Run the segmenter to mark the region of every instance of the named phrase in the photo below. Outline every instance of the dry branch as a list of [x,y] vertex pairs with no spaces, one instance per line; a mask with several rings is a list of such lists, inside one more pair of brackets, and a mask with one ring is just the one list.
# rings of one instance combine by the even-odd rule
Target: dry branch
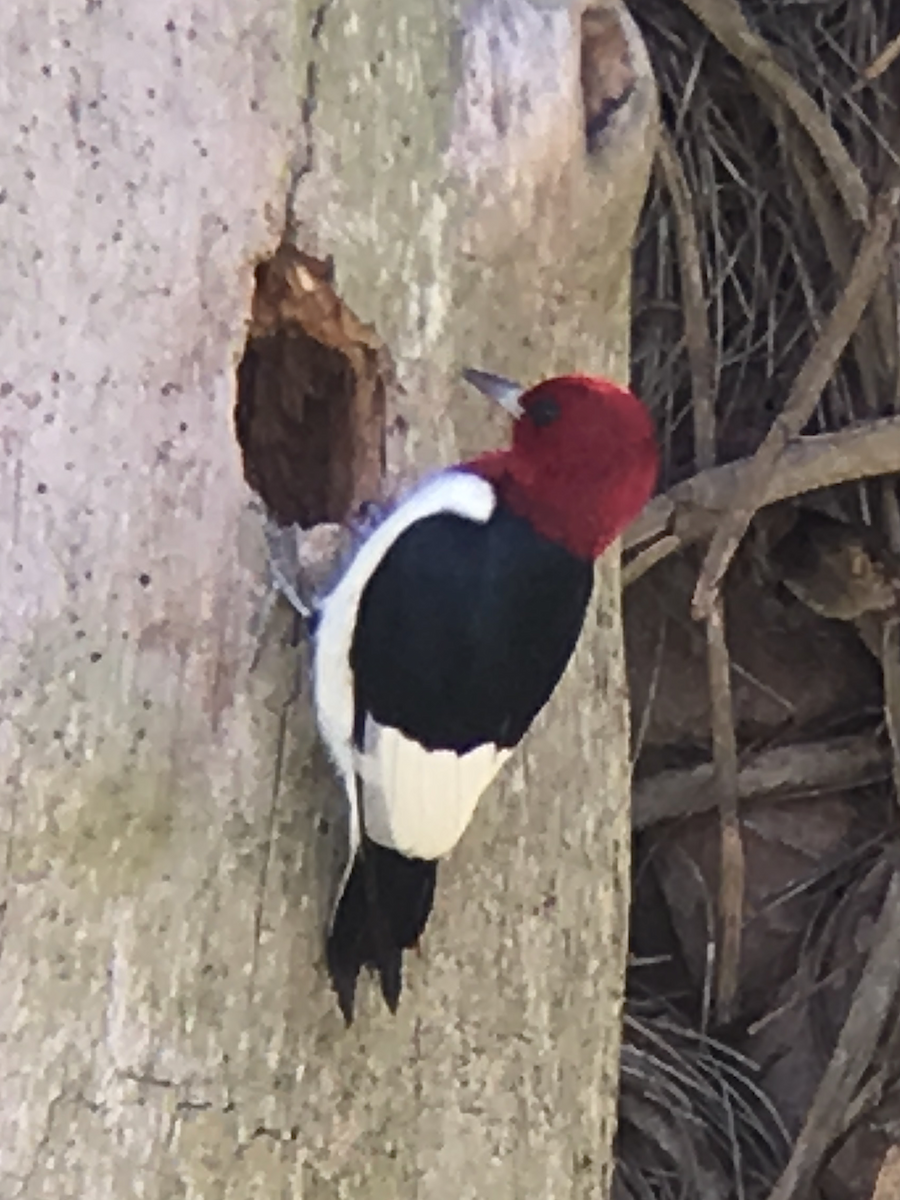
[[[900,416],[868,421],[834,433],[799,438],[788,446],[768,480],[760,507],[814,490],[864,478],[900,472]],[[743,486],[754,459],[746,458],[704,471],[676,485],[665,494],[654,499],[626,532],[623,543],[625,549],[632,549],[663,534],[674,540],[669,552],[712,535],[722,515],[732,504]]]
[[804,1196],[842,1126],[844,1114],[873,1058],[883,1026],[900,986],[900,956],[896,953],[900,938],[900,876],[894,871],[872,938],[872,948],[832,1056],[812,1103],[788,1164],[767,1200],[797,1200]]
[[674,535],[665,535],[638,553],[627,562],[623,563],[621,569],[621,585],[623,589],[627,587],[638,579],[660,561],[681,548],[683,543],[680,538]]
[[871,1200],[895,1200],[900,1193],[900,1147],[892,1146],[887,1153],[878,1176]]
[[720,818],[719,926],[716,995],[717,1016],[722,1023],[730,1022],[739,979],[745,865],[738,807],[738,765],[731,685],[731,666],[726,640],[722,597],[718,595],[706,622],[708,668],[715,779]]
[[884,706],[885,722],[893,751],[893,775],[895,799],[900,804],[900,626],[896,617],[885,619],[883,626],[881,659],[884,690]]
[[[891,775],[891,757],[886,747],[879,744],[869,733],[810,743],[800,743],[767,751],[746,759],[737,774],[737,796],[743,802],[765,799],[788,798],[804,794],[852,789],[882,781]],[[642,779],[633,787],[632,816],[634,829],[639,830],[663,821],[714,810],[719,804],[714,765],[707,763],[693,768],[669,770]]]
[[[853,263],[854,226],[846,215],[822,174],[819,160],[815,150],[796,128],[785,121],[779,123],[775,117],[778,127],[785,126],[781,131],[785,152],[789,156],[820,234],[830,266],[839,285],[844,285],[849,278]],[[893,364],[896,357],[896,324],[890,294],[883,284],[876,288],[871,301],[868,319],[861,321],[855,335],[854,359],[859,373],[866,415],[871,415],[882,409],[879,400],[879,378],[887,364]]]
[[694,615],[698,618],[708,617],[722,578],[753,516],[764,501],[769,479],[776,464],[791,439],[797,436],[809,419],[847,343],[857,327],[868,302],[886,266],[888,245],[893,231],[900,190],[891,186],[877,199],[870,226],[864,238],[847,284],[797,377],[782,413],[777,417],[754,457],[738,492],[715,532],[704,562],[693,600]]

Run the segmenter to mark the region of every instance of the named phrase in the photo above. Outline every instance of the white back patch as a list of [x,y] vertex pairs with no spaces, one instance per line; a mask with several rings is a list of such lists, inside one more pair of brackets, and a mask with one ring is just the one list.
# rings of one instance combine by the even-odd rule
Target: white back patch
[[373,840],[408,856],[429,859],[441,858],[453,849],[471,820],[479,798],[512,752],[487,743],[463,755],[448,750],[429,751],[394,728],[381,726],[371,719],[367,722],[364,753],[356,757],[357,770],[362,780],[366,832]]
[[[427,481],[412,491],[363,543],[346,571],[321,604],[319,625],[316,632],[313,671],[314,697],[321,734],[345,780],[357,769],[352,743],[354,712],[353,682],[349,659],[362,592],[390,548],[400,535],[418,521],[442,513],[453,513],[480,524],[487,522],[496,507],[496,497],[493,487],[481,477],[465,471],[448,470]],[[479,796],[477,792],[469,810],[469,817]],[[380,767],[376,774],[383,777]]]

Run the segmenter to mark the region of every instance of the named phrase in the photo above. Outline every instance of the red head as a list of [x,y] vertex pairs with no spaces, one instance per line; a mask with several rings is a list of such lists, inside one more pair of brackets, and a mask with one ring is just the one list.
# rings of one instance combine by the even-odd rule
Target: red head
[[642,402],[628,390],[601,378],[572,375],[547,380],[521,395],[511,450],[474,460],[472,467],[493,482],[506,506],[527,519],[545,536],[565,545],[572,552],[582,558],[596,558],[641,511],[654,490],[658,469],[658,452],[651,417]]

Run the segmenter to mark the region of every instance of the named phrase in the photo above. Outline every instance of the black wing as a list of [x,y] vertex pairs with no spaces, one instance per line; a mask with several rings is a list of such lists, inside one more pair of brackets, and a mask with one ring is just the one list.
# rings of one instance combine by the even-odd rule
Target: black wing
[[576,645],[591,592],[594,566],[537,534],[529,523],[499,507],[484,525],[453,514],[439,514],[417,522],[397,539],[363,592],[350,658],[354,677],[357,717],[370,714],[378,723],[396,728],[429,749],[451,749],[461,753],[490,741],[502,747],[515,746],[552,693]]

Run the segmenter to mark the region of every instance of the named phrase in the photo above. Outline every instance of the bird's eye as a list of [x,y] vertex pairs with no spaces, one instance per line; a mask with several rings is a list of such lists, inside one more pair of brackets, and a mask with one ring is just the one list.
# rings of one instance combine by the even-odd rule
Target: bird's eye
[[541,397],[528,407],[527,414],[532,423],[539,427],[545,427],[550,425],[560,416],[560,405],[553,397]]

